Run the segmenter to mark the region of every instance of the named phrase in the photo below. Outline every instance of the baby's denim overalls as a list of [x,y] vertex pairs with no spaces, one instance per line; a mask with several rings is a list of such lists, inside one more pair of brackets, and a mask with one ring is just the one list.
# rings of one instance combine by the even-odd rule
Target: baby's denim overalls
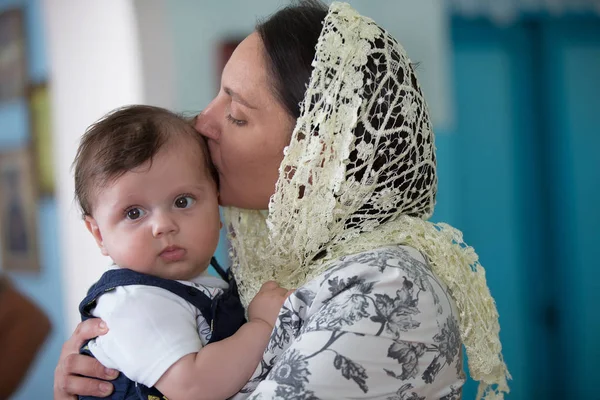
[[[208,343],[216,342],[232,335],[246,322],[244,310],[240,300],[235,280],[220,267],[213,257],[211,264],[223,279],[229,283],[229,289],[212,299],[198,289],[172,280],[168,280],[140,273],[127,269],[116,269],[107,271],[89,290],[85,299],[80,303],[79,310],[83,321],[93,317],[90,312],[95,307],[97,299],[103,294],[119,286],[138,285],[156,286],[170,291],[196,306],[211,327],[212,335]],[[114,386],[114,391],[111,396],[103,398],[88,396],[79,396],[79,400],[99,400],[103,399],[120,400],[163,400],[167,398],[155,388],[150,388],[132,381],[121,372],[118,377],[111,382]],[[81,352],[91,356],[86,344],[82,348]]]

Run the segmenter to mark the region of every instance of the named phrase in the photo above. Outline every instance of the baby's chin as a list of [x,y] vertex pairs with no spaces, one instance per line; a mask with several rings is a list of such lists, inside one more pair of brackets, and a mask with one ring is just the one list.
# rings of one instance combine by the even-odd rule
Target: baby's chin
[[129,268],[137,272],[170,280],[179,280],[188,281],[197,277],[206,271],[209,265],[209,261],[204,265],[190,265],[190,262],[183,261],[181,262],[174,262],[166,264],[147,266],[133,266]]
[[[208,261],[206,264],[203,263],[199,265],[191,265],[188,263],[180,263],[184,265],[169,265],[163,268],[159,276],[165,279],[178,280],[188,281],[192,280],[200,275],[206,271],[209,265]],[[181,264],[179,263],[173,263],[176,264]]]

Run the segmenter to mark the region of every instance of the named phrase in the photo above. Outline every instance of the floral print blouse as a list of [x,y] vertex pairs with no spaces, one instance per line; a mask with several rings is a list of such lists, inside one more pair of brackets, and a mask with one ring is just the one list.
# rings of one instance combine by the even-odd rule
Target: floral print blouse
[[460,399],[462,386],[465,379],[462,367],[462,346],[459,334],[456,307],[446,288],[431,271],[424,257],[417,251],[407,246],[392,246],[343,257],[321,275],[298,289],[284,304],[261,363],[250,381],[233,399],[380,399],[391,400]]

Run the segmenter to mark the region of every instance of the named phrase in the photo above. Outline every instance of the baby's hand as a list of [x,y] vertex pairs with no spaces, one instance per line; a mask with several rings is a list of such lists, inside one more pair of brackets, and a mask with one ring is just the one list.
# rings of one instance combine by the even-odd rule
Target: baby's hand
[[264,284],[251,302],[248,310],[249,320],[261,320],[273,327],[279,314],[280,309],[287,298],[293,291],[281,287],[274,281],[269,281]]

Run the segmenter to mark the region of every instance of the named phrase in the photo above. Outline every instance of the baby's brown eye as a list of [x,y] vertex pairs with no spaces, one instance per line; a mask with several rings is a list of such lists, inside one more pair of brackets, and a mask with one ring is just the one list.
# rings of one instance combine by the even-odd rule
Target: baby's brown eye
[[128,219],[133,220],[139,219],[143,214],[143,212],[141,209],[137,208],[134,208],[127,210],[126,215]]
[[194,203],[194,199],[192,197],[188,196],[181,196],[175,200],[175,207],[184,209],[189,207]]

